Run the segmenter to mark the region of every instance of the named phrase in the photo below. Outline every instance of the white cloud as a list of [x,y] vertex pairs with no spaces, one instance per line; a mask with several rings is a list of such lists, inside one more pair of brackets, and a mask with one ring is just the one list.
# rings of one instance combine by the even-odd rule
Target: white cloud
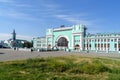
[[17,39],[29,40],[32,40],[33,38],[34,37],[22,35],[17,35]]
[[[0,33],[0,40],[7,40],[11,38],[12,38],[12,34]],[[20,35],[15,36],[17,37],[17,39],[30,40],[32,40],[34,38],[30,36]]]
[[11,38],[11,34],[0,33],[0,40],[6,40]]
[[[24,11],[20,11],[20,9],[30,9],[33,7],[31,5],[22,3],[18,3],[17,1],[13,0],[0,0],[0,4],[5,3],[6,3],[6,6],[3,6],[1,5],[2,8],[0,8],[0,16],[10,18],[17,19],[30,20],[37,20],[39,19],[35,18],[32,14],[28,13],[23,10]],[[6,9],[6,7],[7,7],[7,8]]]
[[54,15],[58,18],[69,22],[76,24],[80,24],[91,25],[93,24],[93,20],[85,19],[83,19],[87,16],[83,15],[80,15],[82,14],[78,15],[74,14],[70,15],[65,15],[67,14],[63,15],[59,14],[60,15]]
[[26,8],[31,8],[33,6],[26,4],[16,4],[18,3],[14,4],[14,6],[19,7],[20,7],[23,8],[21,7]]
[[8,9],[6,10],[0,9],[0,16],[3,16],[16,19],[30,20],[38,20],[37,18],[31,17],[33,16],[27,13],[17,11],[12,9]]
[[[4,8],[0,8],[0,16],[3,16],[9,18],[17,19],[30,20],[37,20],[35,21],[41,20],[45,20],[40,17],[36,15],[38,15],[38,12],[40,16],[45,17],[54,17],[54,15],[60,12],[62,12],[62,10],[58,8],[60,7],[59,5],[54,3],[50,1],[41,0],[40,3],[38,0],[39,4],[40,5],[34,5],[34,4],[32,5],[28,3],[24,3],[18,2],[14,0],[0,0],[1,5],[3,3],[5,3],[8,5],[5,5],[9,7],[6,8],[5,6],[2,6]],[[6,3],[11,3],[12,4],[8,4]]]
[[59,9],[58,9],[60,6],[56,4],[52,3],[41,3],[42,6],[48,11],[59,11]]

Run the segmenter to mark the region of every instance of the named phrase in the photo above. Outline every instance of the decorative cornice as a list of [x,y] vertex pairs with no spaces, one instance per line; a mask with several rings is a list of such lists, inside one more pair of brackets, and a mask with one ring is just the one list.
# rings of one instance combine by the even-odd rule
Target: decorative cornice
[[110,37],[93,37],[95,38],[91,37],[84,37],[84,39],[104,39],[109,38],[107,39],[112,38],[120,38],[120,37],[116,36],[117,37],[113,37],[109,36]]
[[72,30],[72,27],[66,27],[62,28],[58,28],[52,30],[54,31],[61,31],[68,30]]
[[83,34],[83,32],[74,32],[72,33],[73,35],[78,34]]
[[46,37],[54,37],[54,35],[46,35]]

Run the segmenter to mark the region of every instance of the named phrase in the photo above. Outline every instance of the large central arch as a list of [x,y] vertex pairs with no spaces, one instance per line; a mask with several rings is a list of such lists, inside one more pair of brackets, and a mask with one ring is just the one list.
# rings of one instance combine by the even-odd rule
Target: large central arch
[[60,37],[57,42],[57,46],[60,47],[68,47],[68,40],[64,37]]
[[63,50],[70,47],[70,44],[68,36],[64,35],[60,35],[56,38],[56,42],[55,43],[57,47],[61,50]]

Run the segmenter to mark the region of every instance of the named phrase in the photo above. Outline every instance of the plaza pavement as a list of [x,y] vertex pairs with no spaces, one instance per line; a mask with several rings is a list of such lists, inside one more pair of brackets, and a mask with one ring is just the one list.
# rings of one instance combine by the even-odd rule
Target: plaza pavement
[[54,57],[61,56],[70,55],[74,55],[88,57],[102,57],[114,59],[119,59],[120,61],[120,54],[118,53],[90,53],[76,52],[72,52],[58,51],[53,51],[45,52],[41,52],[33,51],[35,52],[25,51],[15,51],[11,49],[0,49],[0,62],[5,61],[21,60],[32,58],[47,57]]

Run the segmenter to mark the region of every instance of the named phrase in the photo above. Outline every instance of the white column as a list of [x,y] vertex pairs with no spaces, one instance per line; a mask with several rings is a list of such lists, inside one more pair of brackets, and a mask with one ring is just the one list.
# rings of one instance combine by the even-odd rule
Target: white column
[[74,35],[72,33],[72,49],[74,49]]
[[103,52],[105,49],[104,43],[105,45],[104,38],[103,41]]
[[46,49],[48,46],[48,36],[46,36]]
[[117,40],[117,51],[119,51],[119,46],[118,41],[119,43],[118,37]]
[[83,36],[84,35],[80,34],[80,50],[83,50]]
[[102,50],[101,47],[101,39],[99,40],[100,46],[100,50]]
[[54,36],[52,34],[52,49],[55,45],[54,44]]
[[108,49],[108,39],[106,37],[106,52]]
[[98,51],[98,41],[96,44],[97,49]]
[[108,54],[109,52],[108,41],[108,37],[106,40],[106,50]]

